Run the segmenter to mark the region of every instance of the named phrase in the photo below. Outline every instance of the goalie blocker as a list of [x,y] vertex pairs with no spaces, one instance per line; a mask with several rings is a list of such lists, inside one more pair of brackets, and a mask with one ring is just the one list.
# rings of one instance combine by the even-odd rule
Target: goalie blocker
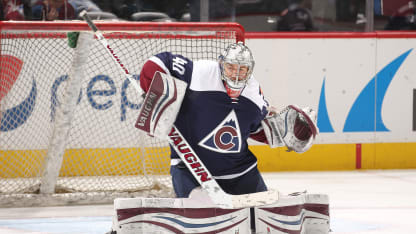
[[146,132],[151,136],[157,137],[161,139],[167,140],[172,127],[181,106],[182,101],[184,97],[187,83],[178,79],[175,79],[168,75],[160,72],[156,72],[153,79],[150,87],[140,109],[139,115],[135,125],[135,127]]
[[277,114],[275,111],[270,111],[268,116],[261,122],[268,142],[271,148],[286,146],[289,151],[293,151],[300,153],[307,151],[312,145],[315,138],[319,131],[316,122],[317,117],[315,111],[308,107],[301,109],[294,105],[290,105]]

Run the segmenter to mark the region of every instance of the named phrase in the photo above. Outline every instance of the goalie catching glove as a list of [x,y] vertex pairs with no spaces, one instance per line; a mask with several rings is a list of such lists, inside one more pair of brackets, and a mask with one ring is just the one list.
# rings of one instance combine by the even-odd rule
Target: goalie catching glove
[[294,151],[300,153],[307,151],[312,145],[315,138],[319,131],[316,125],[316,112],[308,107],[301,109],[294,105],[290,105],[279,113],[271,110],[266,118],[261,122],[268,142],[271,148],[286,146],[290,151]]

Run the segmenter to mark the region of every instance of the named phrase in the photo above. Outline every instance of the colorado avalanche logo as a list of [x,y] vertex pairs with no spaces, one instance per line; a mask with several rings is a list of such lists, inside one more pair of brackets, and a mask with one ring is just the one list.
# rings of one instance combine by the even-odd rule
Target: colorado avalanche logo
[[222,153],[236,153],[240,152],[241,146],[241,135],[237,117],[233,109],[224,120],[210,133],[203,139],[199,142],[199,146],[206,148],[210,150]]

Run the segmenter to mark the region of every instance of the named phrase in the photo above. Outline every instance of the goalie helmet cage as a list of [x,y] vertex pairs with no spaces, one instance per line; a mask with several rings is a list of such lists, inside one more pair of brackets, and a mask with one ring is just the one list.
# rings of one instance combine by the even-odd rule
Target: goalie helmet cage
[[[167,143],[147,136],[134,127],[140,105],[140,97],[122,72],[99,42],[94,37],[86,22],[4,22],[0,23],[1,34],[0,87],[0,207],[39,206],[111,203],[118,197],[174,197],[169,173],[170,159],[170,150]],[[124,65],[137,81],[142,66],[147,59],[156,53],[167,51],[185,56],[193,60],[207,59],[216,60],[229,43],[244,41],[244,29],[237,23],[106,22],[105,22],[97,22],[97,26]],[[76,48],[69,47],[75,45],[73,31],[81,32]]]

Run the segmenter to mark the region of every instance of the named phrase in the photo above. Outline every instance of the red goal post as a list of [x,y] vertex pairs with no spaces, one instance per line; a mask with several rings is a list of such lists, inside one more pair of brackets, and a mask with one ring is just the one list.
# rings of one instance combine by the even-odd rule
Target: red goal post
[[[1,35],[0,78],[0,207],[12,207],[34,205],[48,205],[110,203],[117,197],[148,196],[173,197],[169,173],[170,151],[167,143],[144,135],[134,127],[140,105],[138,95],[112,59],[97,41],[85,22],[72,21],[54,22],[2,22],[0,24]],[[95,22],[131,74],[138,80],[141,67],[150,56],[163,51],[181,54],[193,60],[208,59],[216,60],[225,47],[230,43],[244,40],[244,29],[238,23],[182,23],[160,22]],[[76,48],[69,48],[67,34],[74,31],[81,32]]]

